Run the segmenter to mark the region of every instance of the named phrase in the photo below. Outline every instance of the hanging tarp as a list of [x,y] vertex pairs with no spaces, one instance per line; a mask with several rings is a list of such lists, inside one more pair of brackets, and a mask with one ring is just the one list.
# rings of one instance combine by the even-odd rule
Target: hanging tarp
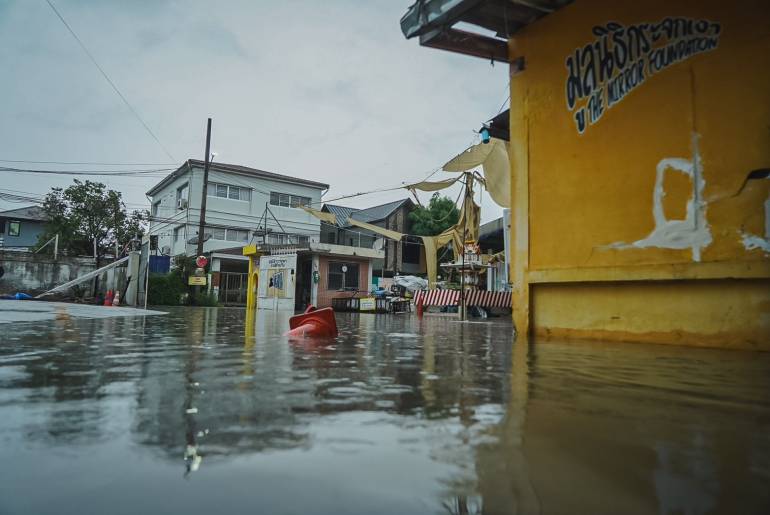
[[502,207],[510,207],[510,169],[507,145],[503,140],[492,138],[488,144],[481,143],[471,147],[448,162],[443,166],[444,170],[450,172],[464,172],[479,166],[483,167],[487,190],[495,202]]
[[438,236],[421,236],[425,251],[425,255],[426,269],[428,277],[429,288],[434,288],[437,280],[437,253],[439,249],[444,247],[448,243],[452,242],[455,249],[455,241],[458,237],[457,230],[457,226],[454,226]]
[[401,240],[404,236],[404,234],[391,230],[386,229],[378,226],[363,222],[350,217],[348,219],[348,224],[362,228],[383,236],[390,239],[397,241]]
[[303,210],[304,210],[315,217],[322,221],[336,225],[337,225],[336,215],[318,210],[305,206],[301,206]]
[[472,146],[456,156],[445,164],[442,169],[448,172],[464,172],[480,166],[486,159],[492,150],[493,146],[491,142],[487,144],[480,143]]
[[504,208],[510,208],[510,201],[511,185],[510,181],[511,173],[507,145],[504,141],[496,139],[492,139],[490,143],[494,147],[482,165],[486,182],[486,188],[495,203]]
[[419,190],[429,192],[438,191],[450,187],[463,177],[459,176],[455,178],[438,181],[423,181],[418,183],[412,184],[405,186],[406,189],[413,190]]
[[470,240],[477,241],[479,232],[480,208],[473,200],[472,181],[468,180],[468,186],[458,222],[453,226],[437,236],[422,236],[425,251],[426,267],[430,289],[434,287],[437,279],[437,251],[449,243],[452,245],[455,256],[459,256],[464,250],[465,241]]

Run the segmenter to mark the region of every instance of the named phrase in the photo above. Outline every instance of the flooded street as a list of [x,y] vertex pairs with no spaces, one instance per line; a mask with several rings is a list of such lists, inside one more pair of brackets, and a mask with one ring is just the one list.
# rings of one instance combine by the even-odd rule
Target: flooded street
[[770,354],[634,344],[546,342],[514,346],[508,319],[462,324],[450,318],[337,314],[341,336],[325,346],[289,343],[281,334],[288,328],[287,315],[263,312],[246,324],[242,310],[221,308],[175,309],[165,316],[58,320],[0,325],[0,510],[1,514],[94,513],[126,514],[147,513],[381,514],[560,513],[769,513],[770,504]]

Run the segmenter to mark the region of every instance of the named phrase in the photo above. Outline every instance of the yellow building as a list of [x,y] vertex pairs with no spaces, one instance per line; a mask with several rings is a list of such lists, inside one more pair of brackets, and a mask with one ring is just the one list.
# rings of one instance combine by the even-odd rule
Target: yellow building
[[[426,0],[414,5],[401,21],[406,36],[419,36],[424,45],[511,63],[510,155],[512,194],[512,276],[514,321],[519,332],[541,336],[593,338],[770,350],[770,18],[770,3],[766,0],[650,0],[624,3],[613,0],[462,1]],[[451,27],[462,20],[496,31],[496,37],[464,33]]]

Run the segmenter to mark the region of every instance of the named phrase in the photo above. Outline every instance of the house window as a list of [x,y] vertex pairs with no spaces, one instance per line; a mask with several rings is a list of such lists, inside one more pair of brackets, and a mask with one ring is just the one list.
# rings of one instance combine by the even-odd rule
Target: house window
[[212,238],[216,240],[225,240],[226,229],[222,228],[212,228],[211,230]]
[[226,231],[226,240],[231,241],[248,241],[249,237],[249,230],[228,228]]
[[173,233],[173,238],[174,242],[180,241],[179,240],[184,226],[178,226],[174,228]]
[[176,196],[176,201],[183,200],[187,201],[189,198],[189,185],[190,184],[186,183],[178,188],[177,187]]
[[20,221],[15,221],[11,220],[13,221],[9,221],[9,227],[8,232],[9,236],[20,236]]
[[157,217],[159,212],[159,210],[161,203],[160,201],[159,201],[152,204],[151,213],[152,217]]
[[285,245],[289,245],[293,244],[300,245],[305,245],[305,246],[309,244],[309,237],[305,235],[290,234],[284,233],[273,233],[268,236],[268,244]]
[[402,258],[403,263],[412,264],[420,264],[420,256],[421,252],[420,248],[420,244],[416,242],[410,241],[410,238],[407,238],[402,244],[403,253]]
[[[358,263],[330,262],[328,268],[328,283],[327,290],[354,289],[359,289],[359,267]],[[347,266],[347,272],[342,272],[343,266]]]
[[208,183],[207,195],[234,200],[249,201],[251,200],[251,191],[249,188],[224,184],[214,183]]
[[268,240],[270,244],[288,244],[288,235],[284,233],[273,233],[269,235]]
[[297,208],[303,206],[309,206],[311,202],[311,198],[307,197],[277,192],[271,192],[270,197],[270,204],[283,207]]
[[247,229],[214,227],[208,226],[204,234],[211,235],[211,239],[217,240],[239,242],[248,242],[250,235],[250,231]]

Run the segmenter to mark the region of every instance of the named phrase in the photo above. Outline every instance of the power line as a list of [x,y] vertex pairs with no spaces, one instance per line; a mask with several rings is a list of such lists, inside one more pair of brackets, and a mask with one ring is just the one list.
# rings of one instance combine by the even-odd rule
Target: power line
[[166,175],[160,173],[177,169],[175,168],[141,169],[125,170],[62,170],[40,169],[31,169],[11,167],[0,167],[0,171],[15,173],[50,174],[57,175],[87,175],[112,176],[128,176],[156,174]]
[[105,79],[145,129],[156,142],[167,156],[173,161],[177,161],[161,142],[159,139],[126,98],[116,85],[110,78],[78,36],[59,12],[50,0],[45,0],[52,10],[61,21]]
[[0,159],[0,162],[9,163],[36,164],[48,164],[71,165],[109,166],[176,166],[176,163],[171,162],[155,163],[124,163],[102,162],[84,162],[62,161],[46,161],[24,160],[18,160]]

